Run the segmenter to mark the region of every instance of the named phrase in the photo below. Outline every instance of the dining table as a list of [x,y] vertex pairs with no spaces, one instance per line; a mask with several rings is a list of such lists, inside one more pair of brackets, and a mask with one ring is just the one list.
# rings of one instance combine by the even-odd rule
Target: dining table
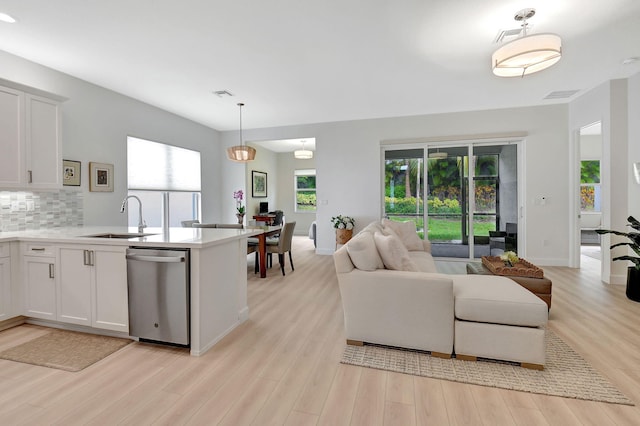
[[260,278],[266,278],[266,252],[267,238],[273,236],[277,235],[282,231],[282,226],[269,226],[247,227],[250,229],[262,230],[263,232],[257,235],[258,242],[259,264]]

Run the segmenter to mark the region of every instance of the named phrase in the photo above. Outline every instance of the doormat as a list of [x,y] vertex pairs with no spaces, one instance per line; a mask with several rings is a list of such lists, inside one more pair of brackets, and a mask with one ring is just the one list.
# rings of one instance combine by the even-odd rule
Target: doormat
[[80,371],[129,344],[133,340],[62,330],[54,330],[45,335],[6,350],[0,353],[0,359],[3,359],[74,372]]
[[543,371],[523,368],[516,364],[502,361],[480,360],[475,362],[455,359],[444,359],[433,357],[427,352],[376,345],[355,346],[347,345],[342,356],[341,363],[452,381],[555,396],[627,405],[636,405],[603,377],[577,353],[555,334],[547,328],[546,333],[546,362]]

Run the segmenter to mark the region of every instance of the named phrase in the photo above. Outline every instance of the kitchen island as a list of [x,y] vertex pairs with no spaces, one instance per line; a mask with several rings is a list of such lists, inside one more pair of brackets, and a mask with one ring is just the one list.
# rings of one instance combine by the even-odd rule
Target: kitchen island
[[[128,247],[180,248],[190,250],[190,316],[191,354],[197,356],[205,352],[232,330],[248,318],[246,267],[246,254],[247,238],[260,234],[261,230],[195,228],[171,228],[165,232],[157,228],[146,228],[143,236],[137,236],[137,229],[120,227],[77,227],[0,233],[0,252],[9,253],[11,259],[10,288],[0,292],[6,306],[10,300],[8,318],[23,316],[30,322],[79,329],[107,330],[112,335],[128,335],[128,318],[123,318],[126,307],[126,267],[125,252]],[[64,294],[69,294],[69,288],[57,272],[62,250],[74,250],[89,256],[92,267],[94,254],[107,253],[110,270],[104,267],[91,275],[92,291],[86,290],[86,310],[91,311],[84,313],[75,300],[65,304]],[[51,282],[29,289],[31,264],[37,272],[45,257]],[[47,293],[51,303],[51,309],[43,309]],[[110,319],[99,316],[109,311],[114,312]],[[80,293],[90,284],[82,282],[83,287],[77,287]],[[30,302],[34,297],[33,308],[29,310]],[[26,258],[35,259],[33,263],[27,262]]]

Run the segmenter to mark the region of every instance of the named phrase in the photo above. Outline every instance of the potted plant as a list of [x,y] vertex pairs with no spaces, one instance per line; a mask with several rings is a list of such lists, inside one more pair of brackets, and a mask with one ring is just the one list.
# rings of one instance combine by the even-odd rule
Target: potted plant
[[[640,302],[640,257],[631,256],[627,255],[624,255],[613,258],[614,261],[619,260],[627,260],[633,262],[634,266],[628,267],[627,276],[627,281],[626,294],[629,299]],[[608,230],[595,230],[599,234],[612,234],[626,237],[631,241],[613,244],[610,248],[612,249],[619,246],[628,246],[639,256],[640,256],[640,222],[630,215],[626,220],[630,223],[626,226],[629,226],[638,232],[632,232],[626,233],[618,231]]]
[[245,213],[245,208],[242,204],[243,196],[244,195],[242,190],[238,190],[233,193],[233,196],[236,201],[236,207],[237,211],[236,215],[239,224],[243,224],[243,220]]
[[352,217],[339,215],[331,218],[332,225],[336,230],[336,240],[337,244],[344,244],[350,240],[352,236],[355,223],[355,221]]

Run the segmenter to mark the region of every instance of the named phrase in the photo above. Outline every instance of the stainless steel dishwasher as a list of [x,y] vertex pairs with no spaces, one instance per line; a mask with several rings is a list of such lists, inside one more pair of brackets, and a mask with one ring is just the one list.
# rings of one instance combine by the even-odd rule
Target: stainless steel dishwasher
[[130,335],[136,337],[143,341],[166,343],[183,346],[188,346],[190,342],[190,278],[189,268],[190,262],[188,249],[172,249],[131,247],[126,251],[127,264],[129,307],[129,317]]

